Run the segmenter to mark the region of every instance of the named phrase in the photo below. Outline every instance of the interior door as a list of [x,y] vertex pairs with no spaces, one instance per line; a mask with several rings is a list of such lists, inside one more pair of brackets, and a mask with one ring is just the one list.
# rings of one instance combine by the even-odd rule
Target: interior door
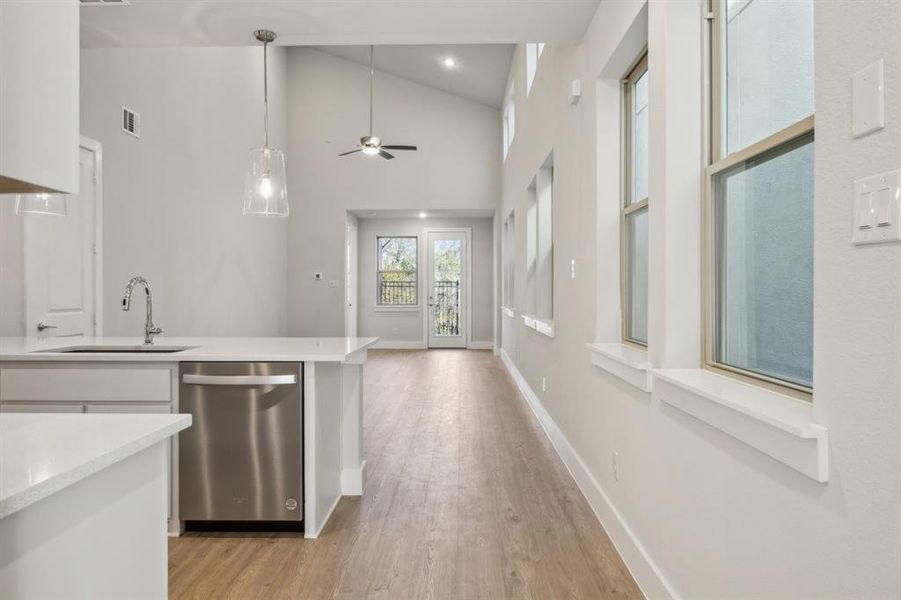
[[25,309],[26,317],[25,332],[28,337],[81,336],[93,336],[95,331],[95,213],[97,196],[96,173],[96,153],[92,150],[82,147],[79,152],[80,174],[80,192],[67,197],[67,215],[62,217],[30,215],[25,217]]
[[427,231],[428,259],[428,303],[429,307],[428,324],[428,347],[433,348],[465,348],[467,344],[467,279],[468,258],[467,237],[465,230],[456,231]]
[[346,258],[345,263],[346,267],[345,324],[345,335],[348,337],[357,337],[357,269],[358,253],[357,249],[358,237],[358,232],[356,224],[348,222],[346,229]]

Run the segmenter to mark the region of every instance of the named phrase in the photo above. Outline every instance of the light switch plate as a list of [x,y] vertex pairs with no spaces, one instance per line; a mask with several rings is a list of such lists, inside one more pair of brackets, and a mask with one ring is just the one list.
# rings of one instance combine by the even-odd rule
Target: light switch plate
[[859,245],[887,242],[901,241],[901,179],[901,169],[860,179],[854,182],[854,196],[852,222],[852,243]]
[[884,88],[883,59],[879,59],[853,75],[852,80],[852,133],[854,137],[859,137],[884,128]]

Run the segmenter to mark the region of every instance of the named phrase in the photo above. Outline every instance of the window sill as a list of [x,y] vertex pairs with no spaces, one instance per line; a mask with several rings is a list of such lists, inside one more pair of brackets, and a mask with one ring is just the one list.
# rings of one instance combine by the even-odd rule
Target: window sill
[[533,330],[550,338],[555,338],[555,330],[553,322],[542,320],[530,315],[523,314],[522,317],[524,325]]
[[506,316],[510,318],[515,318],[515,311],[513,308],[507,307],[502,307],[502,313]]
[[828,482],[828,427],[813,422],[812,405],[796,399],[704,370],[659,369],[654,371],[655,385],[654,393],[664,402],[681,410],[730,435],[790,467],[819,482]]
[[393,306],[378,305],[373,307],[373,312],[417,312],[421,309],[419,305]]
[[646,351],[635,348],[619,343],[590,343],[586,344],[592,355],[592,363],[596,366],[629,383],[641,390],[647,392],[652,391],[652,384],[653,378]]

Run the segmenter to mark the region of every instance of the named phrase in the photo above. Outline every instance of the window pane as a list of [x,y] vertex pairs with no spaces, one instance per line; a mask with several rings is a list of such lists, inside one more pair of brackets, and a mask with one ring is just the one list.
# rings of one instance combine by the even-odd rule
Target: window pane
[[627,249],[625,314],[625,337],[630,340],[647,344],[648,285],[648,211],[646,207],[626,215],[626,245]]
[[726,0],[725,50],[726,56],[725,98],[726,122],[725,127],[727,152],[731,153],[748,146],[812,114],[814,110],[813,58],[813,0]]
[[716,176],[714,202],[716,258],[714,288],[716,296],[716,321],[714,329],[714,357],[717,362],[809,387],[812,383],[813,273],[813,135],[807,136]]
[[378,244],[378,304],[393,305],[417,305],[417,237],[378,237]]
[[648,157],[649,153],[648,138],[648,74],[646,70],[634,84],[632,96],[633,100],[633,107],[632,122],[633,126],[632,137],[632,191],[630,203],[639,202],[648,197]]
[[379,270],[402,271],[416,271],[416,249],[417,241],[415,237],[384,237],[379,239]]

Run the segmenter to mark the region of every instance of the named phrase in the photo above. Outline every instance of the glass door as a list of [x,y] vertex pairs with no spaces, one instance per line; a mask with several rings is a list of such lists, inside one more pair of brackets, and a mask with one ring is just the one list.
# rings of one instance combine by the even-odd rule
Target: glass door
[[467,251],[467,232],[463,230],[429,231],[427,237],[428,242],[429,278],[428,285],[429,327],[428,344],[431,348],[466,347],[467,333]]

